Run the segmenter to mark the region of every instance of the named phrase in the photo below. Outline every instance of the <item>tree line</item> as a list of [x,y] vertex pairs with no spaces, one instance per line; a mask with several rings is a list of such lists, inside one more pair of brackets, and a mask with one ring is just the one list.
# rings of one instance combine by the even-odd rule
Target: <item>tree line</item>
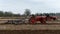
[[13,17],[17,16],[17,17],[21,15],[19,14],[15,14],[11,12],[6,12],[0,11],[0,17],[11,17],[15,16]]
[[[17,14],[15,14],[11,12],[6,12],[0,11],[0,17],[16,17],[23,16],[27,16],[32,15],[30,10],[28,9],[26,9],[23,15]],[[35,13],[37,14],[33,14],[37,16],[38,15],[44,15],[48,14],[52,16],[60,16],[60,13]]]

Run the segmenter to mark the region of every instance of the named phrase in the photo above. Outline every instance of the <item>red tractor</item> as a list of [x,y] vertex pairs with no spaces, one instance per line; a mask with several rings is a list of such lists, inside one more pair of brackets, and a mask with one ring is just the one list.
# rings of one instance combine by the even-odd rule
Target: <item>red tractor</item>
[[47,15],[45,16],[35,16],[33,14],[31,18],[30,16],[29,22],[32,24],[37,23],[35,22],[40,21],[42,24],[46,24],[46,21],[51,20],[49,21],[54,20],[56,20],[56,17]]

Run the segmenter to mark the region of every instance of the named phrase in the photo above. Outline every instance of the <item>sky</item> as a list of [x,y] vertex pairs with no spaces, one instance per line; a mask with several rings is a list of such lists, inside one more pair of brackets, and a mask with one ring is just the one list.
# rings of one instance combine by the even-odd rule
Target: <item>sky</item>
[[11,12],[10,11],[17,14],[17,13],[22,14],[25,12],[25,9],[30,9],[32,11],[30,12],[34,14],[37,13],[59,13],[60,11],[60,0],[0,0],[0,11],[5,11],[3,12],[7,11]]

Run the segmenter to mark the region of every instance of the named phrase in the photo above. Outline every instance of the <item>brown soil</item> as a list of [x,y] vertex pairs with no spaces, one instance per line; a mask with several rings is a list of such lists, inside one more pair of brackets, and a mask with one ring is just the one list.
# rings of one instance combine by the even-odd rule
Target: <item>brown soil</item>
[[0,34],[60,34],[60,30],[0,30]]

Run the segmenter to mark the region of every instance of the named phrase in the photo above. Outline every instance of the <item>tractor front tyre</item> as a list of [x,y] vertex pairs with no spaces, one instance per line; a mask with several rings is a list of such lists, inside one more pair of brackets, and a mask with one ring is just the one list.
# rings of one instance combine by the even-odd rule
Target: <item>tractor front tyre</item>
[[46,21],[39,21],[43,24],[46,24]]
[[53,18],[54,22],[56,19],[57,18]]

